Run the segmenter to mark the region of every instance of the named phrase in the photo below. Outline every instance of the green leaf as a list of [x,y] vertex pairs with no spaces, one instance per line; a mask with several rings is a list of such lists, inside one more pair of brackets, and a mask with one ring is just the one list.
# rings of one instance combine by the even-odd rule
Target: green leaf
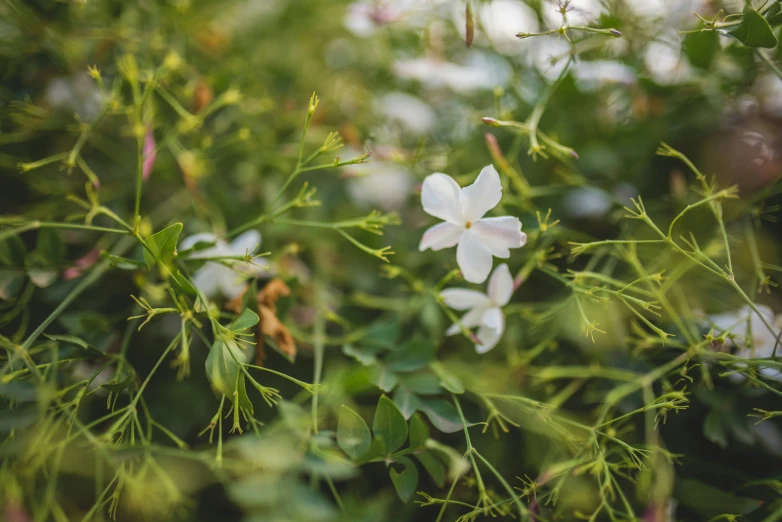
[[398,383],[398,376],[394,373],[390,371],[384,366],[380,365],[376,365],[371,369],[369,377],[370,382],[374,384],[379,388],[385,392],[390,392],[395,388]]
[[20,267],[24,265],[26,254],[26,249],[20,237],[16,236],[11,236],[3,240],[0,240],[0,264],[7,266],[16,266]]
[[228,328],[233,331],[242,331],[250,328],[259,323],[259,316],[253,311],[248,308],[245,308],[240,315],[229,324]]
[[86,350],[90,348],[89,344],[80,338],[74,335],[55,335],[43,334],[49,339],[57,342],[74,345]]
[[235,341],[217,339],[212,346],[205,364],[207,377],[214,388],[234,402],[238,401],[240,407],[245,408],[252,412],[252,405],[246,393],[244,376],[239,365],[246,363],[246,357]]
[[406,343],[397,349],[393,351],[385,358],[384,362],[389,369],[399,372],[406,372],[416,370],[425,366],[435,358],[436,346],[433,342],[414,340]]
[[399,336],[401,328],[400,322],[398,318],[376,321],[368,327],[364,335],[361,340],[361,344],[386,349],[393,349],[396,345],[396,341]]
[[746,515],[754,511],[761,506],[762,502],[755,499],[735,496],[693,479],[681,479],[676,485],[674,497],[684,506],[702,515],[699,519],[706,520],[725,514],[738,515]]
[[105,258],[109,260],[111,267],[120,269],[125,270],[134,270],[141,267],[145,266],[145,263],[132,259],[122,257],[107,253],[102,254]]
[[39,413],[36,407],[31,407],[27,408],[21,408],[10,411],[0,411],[0,433],[4,433],[13,430],[21,430],[34,424],[39,419]]
[[65,254],[65,246],[59,235],[55,230],[48,228],[44,228],[39,231],[37,239],[35,252],[47,263],[53,265],[61,262]]
[[346,355],[353,358],[363,365],[366,366],[371,366],[377,364],[377,359],[374,354],[364,350],[362,348],[354,346],[350,344],[344,344],[341,351]]
[[426,395],[434,395],[442,393],[442,389],[440,385],[440,379],[436,376],[430,373],[415,373],[413,374],[403,374],[399,376],[399,385],[417,394]]
[[386,445],[386,450],[389,454],[394,452],[402,446],[407,439],[408,433],[408,428],[406,420],[395,404],[387,396],[381,396],[377,406],[373,422],[373,430],[374,436],[384,441]]
[[438,487],[443,487],[445,483],[445,465],[439,460],[429,451],[424,451],[416,454],[415,456],[424,467],[432,478],[435,483]]
[[711,66],[717,53],[720,49],[719,35],[714,31],[702,31],[685,35],[683,42],[683,50],[692,65],[701,69],[709,69]]
[[170,267],[176,256],[176,247],[178,239],[183,229],[182,223],[176,223],[148,237],[145,241],[148,249],[144,249],[143,253],[145,261],[150,269],[156,265],[156,258],[165,266]]
[[749,47],[774,48],[777,44],[777,40],[773,33],[768,21],[764,18],[747,2],[743,11],[742,19],[740,24],[734,28],[730,29],[727,33]]
[[90,311],[80,311],[78,312],[71,312],[65,313],[60,316],[59,321],[69,333],[79,336],[84,335],[88,336],[111,331],[111,325],[106,317],[96,312]]
[[423,447],[430,435],[429,427],[420,414],[416,414],[411,419],[409,423],[409,447],[414,450]]
[[24,273],[18,269],[9,268],[7,269],[0,269],[0,299],[7,300],[16,297],[21,290],[26,278]]
[[100,387],[109,391],[113,393],[120,393],[131,385],[134,381],[134,377],[131,373],[122,378],[116,377],[110,381],[103,384]]
[[33,283],[40,288],[46,288],[55,282],[58,276],[58,271],[36,251],[29,254],[25,260],[25,269],[28,276]]
[[340,409],[337,433],[337,442],[340,448],[349,456],[353,459],[359,459],[369,450],[372,439],[368,426],[362,418],[355,412],[346,406],[342,405]]
[[409,501],[416,491],[419,479],[418,471],[414,463],[408,457],[400,456],[395,459],[394,464],[401,464],[403,467],[403,471],[399,472],[392,467],[389,471],[390,478],[400,499],[405,503]]
[[420,409],[424,412],[434,426],[439,430],[446,433],[452,433],[463,429],[463,424],[457,410],[451,403],[441,399],[421,398],[421,405]]
[[728,444],[728,435],[723,417],[719,413],[712,411],[707,415],[703,425],[703,433],[706,438],[718,445],[723,449],[727,448]]
[[777,1],[769,8],[765,15],[765,17],[769,24],[773,27],[777,26],[782,25],[782,5]]
[[414,413],[420,409],[421,404],[418,397],[408,389],[399,387],[394,393],[393,398],[394,402],[400,410],[405,418],[409,419]]
[[431,366],[433,371],[435,372],[440,379],[440,385],[449,392],[456,394],[461,394],[465,392],[465,389],[458,377],[448,371],[440,364],[436,363]]

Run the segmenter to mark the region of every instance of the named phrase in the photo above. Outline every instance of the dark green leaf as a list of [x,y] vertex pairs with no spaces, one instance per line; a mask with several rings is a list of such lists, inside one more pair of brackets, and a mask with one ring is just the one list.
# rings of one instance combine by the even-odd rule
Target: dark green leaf
[[436,346],[433,342],[414,340],[403,344],[403,345],[390,353],[384,360],[389,369],[399,372],[404,372],[416,370],[425,366],[435,358]]
[[395,459],[394,464],[400,464],[404,467],[401,473],[392,467],[389,471],[390,477],[398,495],[401,500],[406,503],[412,498],[417,488],[419,477],[418,471],[414,463],[407,457],[402,456]]
[[107,259],[108,259],[112,267],[121,269],[126,270],[134,270],[138,268],[143,267],[145,263],[135,260],[106,253],[102,255]]
[[437,486],[442,487],[445,483],[445,467],[443,463],[434,456],[431,452],[425,450],[415,455],[415,456],[421,463],[430,475]]
[[398,378],[396,374],[390,371],[385,366],[377,365],[371,368],[369,377],[370,381],[385,392],[390,392],[395,388],[398,382]]
[[74,345],[86,350],[90,348],[89,344],[75,335],[53,335],[43,334],[48,338],[54,341]]
[[386,349],[392,349],[396,344],[396,340],[399,336],[401,327],[398,317],[393,319],[377,321],[369,326],[359,344]]
[[774,48],[777,44],[777,40],[773,33],[768,21],[759,14],[748,1],[743,11],[741,23],[734,28],[730,29],[727,33],[749,47]]
[[20,267],[24,265],[26,254],[26,249],[20,237],[16,236],[10,236],[3,240],[0,240],[0,264],[7,266],[16,266]]
[[412,449],[417,449],[423,447],[429,437],[429,427],[424,420],[420,413],[413,416],[409,423],[409,447]]
[[720,49],[719,35],[713,31],[703,31],[699,32],[686,34],[683,41],[683,49],[691,64],[696,67],[703,69],[710,68],[717,53]]
[[703,425],[703,433],[706,438],[718,445],[723,449],[727,448],[728,442],[728,436],[725,424],[722,415],[714,411],[712,411],[707,415]]
[[782,7],[778,1],[771,5],[771,6],[766,13],[765,17],[769,24],[773,27],[777,26],[782,25]]
[[17,296],[21,290],[26,278],[24,273],[21,270],[12,268],[0,269],[0,299],[5,300],[11,299]]
[[393,399],[405,418],[409,419],[414,413],[420,409],[421,404],[417,396],[407,389],[399,387],[394,393]]
[[144,249],[143,255],[148,267],[151,268],[156,265],[156,260],[166,266],[170,266],[173,262],[176,256],[176,247],[178,239],[183,229],[182,223],[176,223],[148,237],[145,241],[148,249]]
[[746,515],[756,510],[763,503],[759,500],[735,496],[693,479],[683,479],[677,482],[674,494],[680,504],[701,514],[704,521],[723,514]]
[[348,344],[344,344],[342,348],[344,354],[355,359],[363,365],[366,366],[371,366],[377,363],[377,359],[374,354],[359,347]]
[[340,448],[349,456],[353,459],[357,459],[362,457],[369,450],[371,442],[371,435],[368,427],[364,420],[355,412],[346,406],[342,405],[340,409],[337,433],[337,442]]
[[440,386],[440,379],[435,375],[428,373],[415,373],[413,374],[403,374],[399,376],[399,385],[417,394],[426,395],[433,395],[442,393],[442,389]]
[[134,382],[134,378],[132,374],[128,374],[123,378],[116,377],[110,381],[103,384],[100,387],[105,389],[113,393],[119,393],[128,388]]
[[387,454],[393,453],[402,446],[407,439],[408,433],[408,428],[406,420],[395,404],[387,396],[382,396],[378,403],[373,422],[373,432],[375,437],[385,441]]
[[87,311],[81,312],[72,312],[66,313],[60,316],[59,321],[69,333],[79,336],[84,335],[88,336],[92,334],[108,332],[112,327],[106,317],[96,312]]
[[8,432],[12,430],[18,430],[23,429],[35,423],[38,418],[38,412],[37,408],[31,406],[10,411],[4,411],[0,412],[0,432]]
[[439,430],[446,433],[452,433],[463,429],[463,424],[457,410],[451,403],[441,399],[421,398],[421,404],[420,408],[426,415],[434,426]]
[[40,256],[39,252],[31,252],[25,260],[25,269],[28,276],[33,283],[40,288],[46,288],[55,282],[58,276],[58,269]]
[[240,315],[229,324],[228,328],[233,331],[243,331],[256,325],[259,321],[259,316],[253,311],[248,308],[245,308]]
[[38,233],[35,251],[42,260],[51,265],[55,265],[61,262],[65,254],[65,246],[59,235],[54,229],[48,228],[43,228]]

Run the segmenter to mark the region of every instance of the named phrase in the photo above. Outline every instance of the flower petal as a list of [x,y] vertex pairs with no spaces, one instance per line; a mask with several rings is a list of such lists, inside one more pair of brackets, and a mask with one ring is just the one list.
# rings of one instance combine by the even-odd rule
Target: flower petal
[[193,275],[193,283],[199,291],[207,297],[214,297],[218,291],[218,279],[216,271],[223,267],[216,263],[206,263],[203,267],[197,270]]
[[251,254],[260,247],[261,241],[261,234],[256,230],[248,230],[235,238],[230,245],[230,249],[233,255],[245,255],[245,253]]
[[518,248],[524,245],[527,239],[526,234],[521,232],[521,223],[518,218],[509,216],[486,218],[476,221],[470,229],[476,232],[493,256],[501,258],[506,258],[510,257],[509,248]]
[[464,222],[462,215],[462,208],[460,199],[461,195],[461,189],[454,179],[445,174],[439,173],[434,173],[425,178],[422,186],[421,199],[424,211],[433,216],[461,226]]
[[498,329],[487,327],[489,326],[481,326],[477,333],[477,338],[481,343],[476,345],[476,351],[481,354],[485,353],[494,348],[501,338],[504,331],[504,317],[500,314],[502,318],[502,327]]
[[429,228],[424,233],[419,244],[419,250],[423,251],[429,248],[435,251],[456,246],[464,230],[464,228],[448,222],[444,222]]
[[502,195],[502,188],[499,175],[493,166],[490,165],[483,168],[476,180],[473,184],[461,190],[461,199],[462,213],[465,220],[470,221],[475,221],[481,219],[485,214],[499,203]]
[[487,293],[492,302],[499,307],[503,307],[509,302],[514,290],[514,283],[513,278],[507,265],[503,263],[496,268],[492,274],[488,286]]
[[492,255],[478,234],[471,229],[465,231],[461,236],[457,248],[457,262],[466,280],[472,283],[481,283],[486,280],[492,267]]
[[482,326],[483,326],[497,330],[503,330],[505,321],[504,320],[504,316],[502,310],[498,307],[489,307],[484,313],[481,318],[481,322]]
[[440,294],[443,299],[445,304],[449,307],[456,310],[465,310],[475,308],[479,306],[486,306],[490,303],[487,295],[475,290],[456,288],[442,290]]
[[[480,325],[483,316],[486,311],[486,307],[482,306],[474,308],[461,317],[460,322],[465,328],[470,329]],[[455,323],[446,330],[446,335],[452,335],[460,333],[461,329],[459,325]]]
[[199,233],[187,237],[182,240],[178,248],[181,250],[187,250],[191,248],[197,244],[201,242],[206,243],[215,243],[219,240],[216,235],[211,233]]
[[243,292],[246,286],[247,275],[233,270],[227,266],[221,265],[214,271],[218,274],[216,278],[222,295],[229,300],[236,298]]

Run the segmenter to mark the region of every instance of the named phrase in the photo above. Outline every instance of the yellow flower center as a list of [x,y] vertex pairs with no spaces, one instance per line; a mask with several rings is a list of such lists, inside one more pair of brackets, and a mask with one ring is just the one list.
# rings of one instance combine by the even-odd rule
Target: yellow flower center
[[465,224],[465,228],[468,229],[470,229],[472,227],[473,223],[471,221],[467,221]]

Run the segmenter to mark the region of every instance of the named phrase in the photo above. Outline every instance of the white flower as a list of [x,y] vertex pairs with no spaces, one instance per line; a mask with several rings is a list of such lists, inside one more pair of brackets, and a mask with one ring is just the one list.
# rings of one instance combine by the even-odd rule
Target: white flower
[[[261,275],[265,270],[256,266],[250,267],[242,261],[234,261],[230,267],[218,261],[208,261],[193,274],[193,282],[198,289],[209,298],[221,293],[226,299],[232,299],[240,295],[244,290],[246,281],[249,275]],[[255,230],[250,230],[238,236],[231,244],[211,233],[202,233],[193,235],[184,239],[179,246],[179,250],[186,250],[192,248],[199,243],[214,243],[214,246],[192,252],[188,255],[188,259],[199,259],[226,256],[242,256],[253,253],[261,244],[261,234]]]
[[424,211],[446,221],[428,229],[423,235],[418,248],[422,251],[430,248],[434,251],[457,246],[457,262],[466,280],[472,283],[480,283],[486,280],[492,267],[492,257],[510,258],[509,249],[522,247],[526,243],[527,235],[521,232],[521,223],[518,218],[509,216],[484,218],[485,214],[499,203],[502,195],[502,188],[499,176],[494,167],[490,165],[482,169],[474,184],[461,189],[454,179],[445,174],[437,173],[427,176],[423,183],[421,199]]
[[456,92],[465,93],[472,91],[493,89],[494,87],[503,85],[507,80],[506,76],[496,74],[496,69],[488,59],[484,59],[477,53],[472,53],[475,57],[465,65],[431,58],[420,58],[397,61],[394,65],[394,72],[399,78],[419,81],[431,88],[447,88]]
[[390,121],[398,123],[407,130],[416,135],[422,135],[427,133],[435,126],[436,116],[434,109],[421,99],[403,92],[391,92],[379,97],[373,105],[376,111]]
[[[456,310],[469,310],[459,321],[467,329],[478,327],[476,349],[477,353],[485,353],[492,349],[499,341],[505,329],[505,319],[502,309],[509,302],[513,292],[514,282],[507,265],[503,263],[495,269],[490,279],[486,294],[474,290],[453,288],[442,290],[441,296],[447,306]],[[459,324],[454,324],[446,331],[446,335],[454,335],[461,330]]]
[[[762,305],[756,305],[763,317],[753,312],[749,306],[744,306],[737,311],[707,316],[714,329],[716,334],[730,333],[730,337],[725,342],[725,346],[734,346],[738,349],[736,355],[746,358],[772,358],[777,337],[780,333],[779,324],[782,320],[782,316],[775,317],[773,312],[769,307]],[[767,376],[782,379],[782,372],[775,368],[762,368],[758,371]],[[773,326],[773,332],[768,329],[762,319]],[[782,345],[776,349],[778,354],[782,356]],[[751,334],[751,342],[748,341]]]

